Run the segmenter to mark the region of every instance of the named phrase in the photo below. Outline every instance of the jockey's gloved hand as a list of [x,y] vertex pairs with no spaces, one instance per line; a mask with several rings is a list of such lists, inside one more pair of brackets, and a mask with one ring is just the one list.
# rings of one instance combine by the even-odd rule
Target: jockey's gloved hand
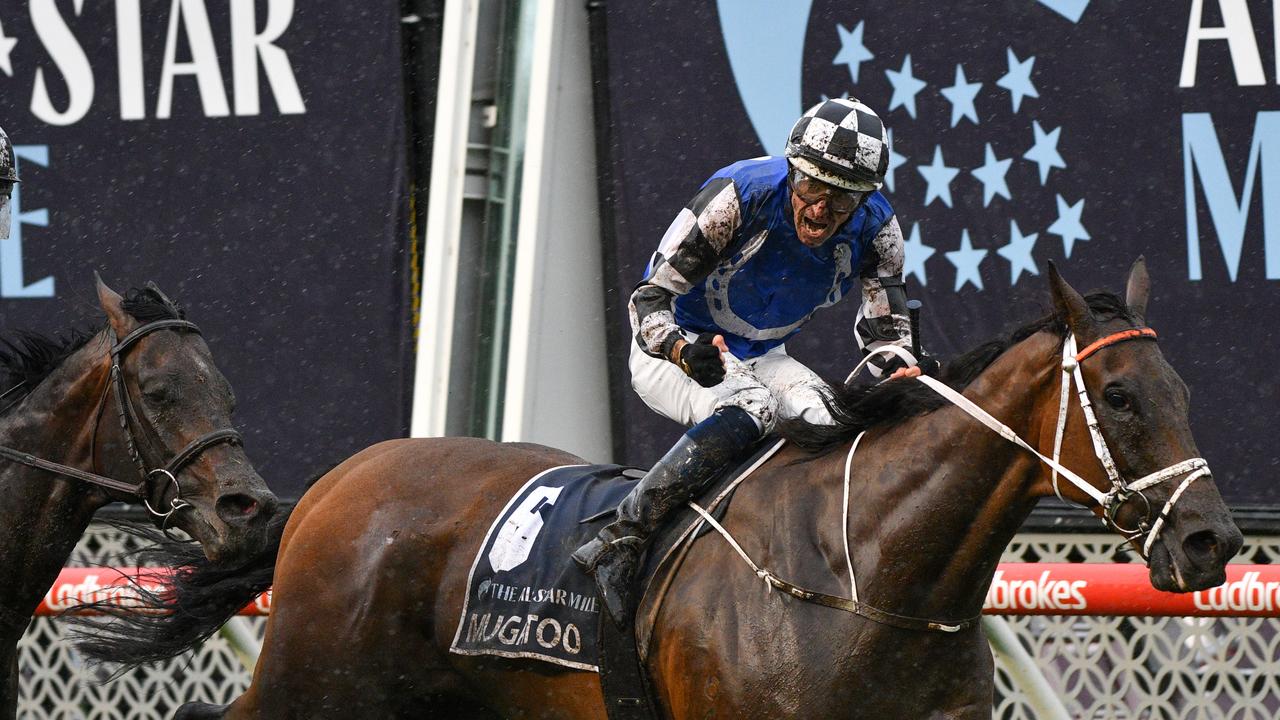
[[937,378],[941,371],[941,364],[936,358],[922,351],[921,356],[917,362],[917,366],[921,368],[922,374]]
[[702,333],[694,343],[685,343],[677,353],[676,364],[690,377],[703,387],[712,387],[719,384],[725,376],[725,369],[720,348],[713,344],[714,333]]
[[[917,366],[921,369],[921,374],[936,377],[940,374],[941,368],[940,362],[935,358],[922,351],[921,357],[917,359]],[[894,372],[907,366],[900,358],[895,356],[886,361],[881,370],[881,378],[889,378]]]

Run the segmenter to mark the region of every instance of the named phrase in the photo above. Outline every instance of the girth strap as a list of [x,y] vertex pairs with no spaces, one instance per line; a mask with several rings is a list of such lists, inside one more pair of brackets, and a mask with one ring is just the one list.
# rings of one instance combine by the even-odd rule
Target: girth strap
[[897,614],[876,608],[861,602],[802,588],[769,575],[770,585],[800,599],[858,615],[878,623],[902,629],[921,631],[936,631],[952,633],[963,631],[975,627],[981,619],[981,615],[950,623]]
[[804,601],[813,603],[855,614],[878,623],[907,630],[955,633],[975,627],[980,620],[980,615],[956,621],[942,621],[897,614],[876,608],[855,599],[848,599],[804,588],[779,578],[766,568],[761,568],[750,558],[733,537],[713,516],[696,503],[690,502],[690,506],[723,537],[756,574],[770,586]]

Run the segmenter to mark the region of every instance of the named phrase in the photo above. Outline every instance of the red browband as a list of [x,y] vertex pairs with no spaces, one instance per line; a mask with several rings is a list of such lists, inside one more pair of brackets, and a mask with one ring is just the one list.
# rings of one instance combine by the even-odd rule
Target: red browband
[[1105,337],[1094,342],[1076,354],[1075,358],[1078,363],[1090,355],[1101,349],[1117,343],[1133,339],[1147,338],[1156,339],[1158,334],[1151,328],[1141,328],[1122,331]]

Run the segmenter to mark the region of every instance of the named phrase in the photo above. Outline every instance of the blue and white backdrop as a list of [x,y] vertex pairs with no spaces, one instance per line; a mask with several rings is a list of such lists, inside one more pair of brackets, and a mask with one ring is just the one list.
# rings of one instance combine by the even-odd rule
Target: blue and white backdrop
[[[1280,504],[1280,443],[1274,443],[1280,349],[1280,65],[1280,6],[1255,0],[1130,1],[1038,0],[941,4],[927,0],[833,1],[720,0],[716,3],[608,3],[603,35],[607,47],[608,137],[609,183],[604,201],[613,218],[609,277],[611,365],[618,383],[626,387],[626,299],[670,220],[711,172],[737,159],[782,152],[789,127],[803,109],[825,97],[855,96],[879,110],[892,132],[893,152],[886,190],[908,238],[906,273],[910,295],[925,301],[925,348],[949,357],[1039,314],[1048,306],[1045,266],[1052,259],[1077,288],[1122,290],[1127,269],[1138,255],[1146,255],[1155,283],[1149,316],[1167,356],[1192,388],[1195,435],[1229,501],[1238,506]],[[840,377],[856,358],[852,306],[838,306],[821,314],[788,348],[829,378]],[[625,462],[651,462],[681,430],[660,421],[628,390],[619,434]]]
[[240,399],[237,419],[246,432],[247,450],[274,491],[295,498],[309,477],[371,443],[407,432],[411,361],[407,171],[399,3],[394,0],[355,3],[249,0],[6,0],[0,3],[0,122],[15,143],[21,174],[11,238],[0,243],[0,334],[23,328],[57,332],[96,312],[91,273],[96,269],[119,290],[154,280],[198,322]]

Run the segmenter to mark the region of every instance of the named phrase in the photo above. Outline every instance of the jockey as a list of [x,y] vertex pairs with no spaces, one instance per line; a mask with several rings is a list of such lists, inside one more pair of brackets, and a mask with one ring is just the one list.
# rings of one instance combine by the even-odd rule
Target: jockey
[[[784,343],[819,309],[837,303],[857,285],[862,301],[857,320],[857,341],[864,354],[889,342],[910,349],[911,339],[902,272],[905,241],[889,201],[879,192],[888,165],[889,149],[883,124],[874,111],[860,101],[836,98],[819,103],[805,113],[791,130],[784,158],[766,157],[737,162],[716,172],[670,225],[629,303],[634,338],[629,361],[633,388],[654,411],[691,428],[620,503],[616,519],[573,555],[576,562],[595,577],[604,605],[616,621],[624,621],[627,594],[645,542],[669,513],[698,492],[729,463],[740,458],[781,419],[800,418],[813,423],[833,422],[824,402],[828,387],[814,372],[787,355]],[[920,369],[878,356],[871,363],[873,376],[896,378],[920,375]]]
[[0,127],[0,240],[8,239],[11,227],[11,207],[10,203],[13,187],[19,180],[16,170],[16,162],[12,145],[6,133]]

